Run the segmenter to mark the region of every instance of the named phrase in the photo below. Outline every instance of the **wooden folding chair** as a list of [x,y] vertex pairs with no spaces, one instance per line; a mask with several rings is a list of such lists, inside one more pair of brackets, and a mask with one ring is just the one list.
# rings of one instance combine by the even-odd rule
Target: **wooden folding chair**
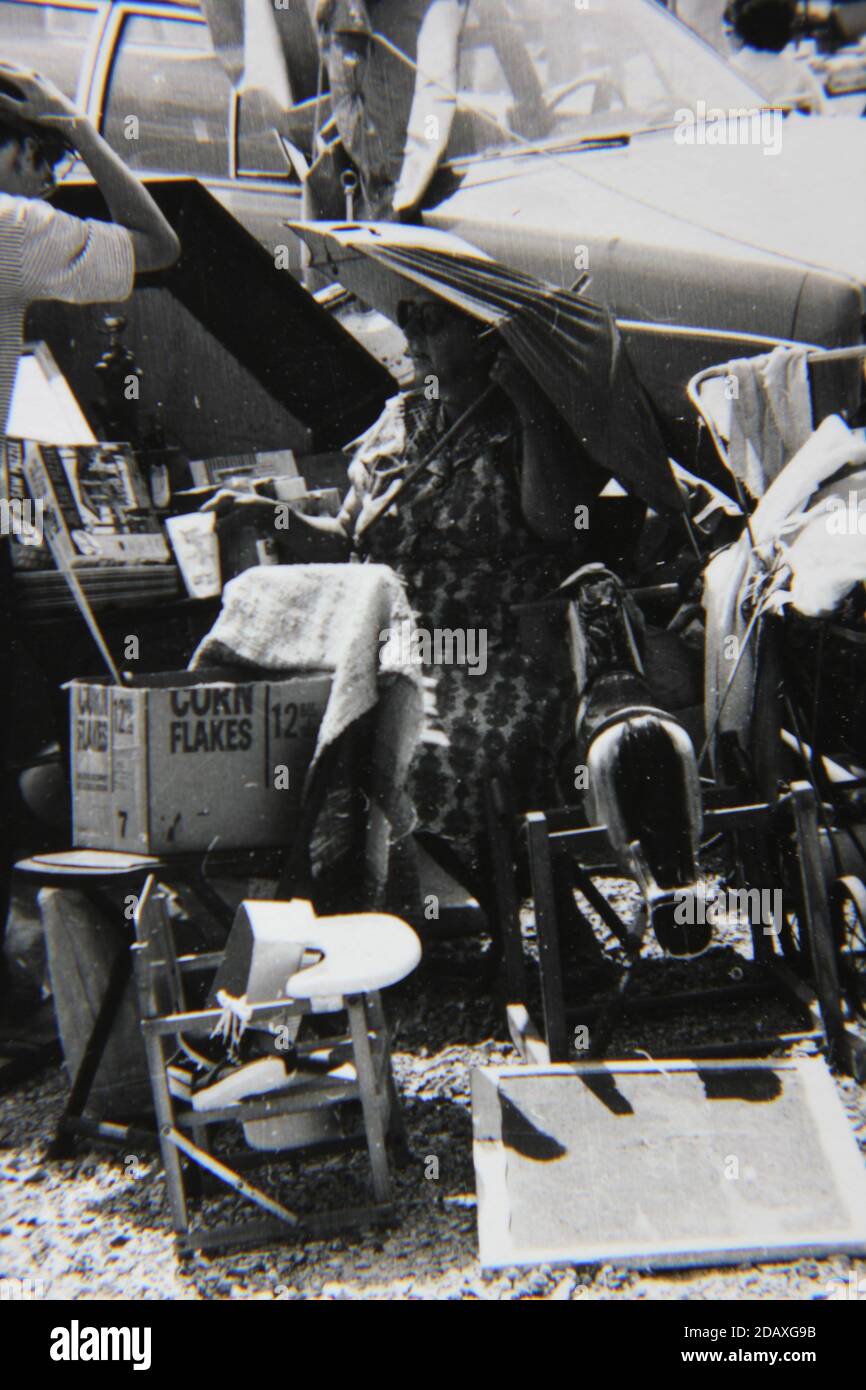
[[[223,1017],[222,1008],[188,1009],[185,983],[192,973],[216,970],[224,959],[223,951],[178,957],[163,892],[152,875],[147,882],[136,909],[133,953],[142,1028],[178,1252],[251,1244],[295,1235],[305,1236],[386,1219],[393,1211],[386,1137],[388,1132],[405,1155],[406,1138],[391,1065],[390,1042],[379,991],[409,974],[421,957],[415,932],[399,919],[377,913],[330,919],[291,911],[288,903],[245,901],[238,910],[280,929],[285,918],[285,943],[318,953],[319,962],[290,975],[279,998],[249,1004],[245,1011],[246,1026],[260,1029],[271,1023],[293,1029],[306,1014],[346,1016],[349,1027],[333,1035],[294,1045],[299,1060],[339,1046],[351,1055],[355,1078],[301,1073],[280,1090],[200,1111],[173,1096],[166,1067],[185,1041],[211,1036]],[[360,1100],[374,1196],[372,1205],[299,1215],[241,1176],[237,1168],[251,1159],[249,1148],[216,1157],[208,1142],[211,1126],[240,1125],[341,1106]],[[266,1217],[252,1222],[193,1227],[190,1218],[190,1167],[194,1164],[257,1206]],[[357,1140],[348,1135],[329,1144],[327,1149],[357,1147]]]

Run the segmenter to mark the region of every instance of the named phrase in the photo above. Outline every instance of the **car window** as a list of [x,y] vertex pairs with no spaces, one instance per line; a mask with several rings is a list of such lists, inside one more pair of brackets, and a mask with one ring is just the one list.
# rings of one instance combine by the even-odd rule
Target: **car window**
[[44,72],[70,98],[75,98],[83,62],[96,22],[97,10],[82,7],[21,3],[16,0],[5,0],[0,6],[0,51],[5,59],[16,64]]
[[262,176],[287,178],[290,166],[287,157],[283,150],[279,135],[274,129],[258,130],[248,128],[245,122],[245,113],[242,103],[239,115],[238,148],[238,173],[244,176]]
[[751,108],[762,103],[757,93],[711,48],[674,19],[654,0],[592,0],[578,7],[573,0],[471,0],[461,46],[459,82],[460,106],[486,119],[489,145],[503,145],[511,130],[521,137],[577,137],[610,131],[634,131],[671,120],[678,108],[694,108],[698,101],[725,108]]
[[228,123],[231,83],[212,47],[209,30],[203,22],[131,14],[125,20],[110,75],[105,105],[103,135],[133,169],[225,177],[228,172]]

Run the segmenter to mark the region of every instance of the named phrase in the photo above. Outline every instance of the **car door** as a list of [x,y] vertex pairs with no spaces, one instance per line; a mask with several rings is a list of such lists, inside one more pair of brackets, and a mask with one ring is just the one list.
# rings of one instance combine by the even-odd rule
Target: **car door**
[[34,68],[51,78],[64,94],[82,104],[86,103],[89,77],[109,7],[108,0],[53,0],[52,4],[41,0],[5,0],[0,6],[0,50],[4,59],[23,67]]
[[290,174],[290,164],[274,132],[245,132],[239,124],[234,88],[212,44],[209,28],[197,6],[115,2],[101,39],[88,106],[106,139],[130,167],[143,177],[173,175],[196,177],[272,253],[292,241],[282,224],[300,212],[300,191]]

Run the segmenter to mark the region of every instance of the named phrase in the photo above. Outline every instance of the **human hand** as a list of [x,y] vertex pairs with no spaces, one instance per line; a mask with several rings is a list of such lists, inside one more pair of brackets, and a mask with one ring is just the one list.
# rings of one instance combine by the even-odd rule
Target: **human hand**
[[0,115],[7,114],[18,120],[26,121],[36,127],[50,128],[71,141],[73,123],[84,119],[76,106],[47,78],[31,69],[26,69],[5,61],[0,61]]

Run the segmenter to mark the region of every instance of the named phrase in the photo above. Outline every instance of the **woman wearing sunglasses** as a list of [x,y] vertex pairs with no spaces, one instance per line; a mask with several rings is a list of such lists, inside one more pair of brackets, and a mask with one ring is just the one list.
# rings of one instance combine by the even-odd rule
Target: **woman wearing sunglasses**
[[[412,770],[411,787],[421,828],[447,841],[471,873],[484,863],[483,781],[497,775],[510,779],[521,807],[544,806],[554,801],[557,752],[570,735],[574,714],[574,687],[565,638],[539,662],[522,651],[513,607],[547,593],[584,559],[575,508],[591,504],[607,480],[587,459],[575,467],[576,443],[516,359],[501,351],[497,338],[459,310],[420,295],[400,305],[399,317],[417,373],[413,389],[390,400],[379,420],[359,442],[349,467],[350,488],[338,519],[294,517],[288,535],[294,560],[338,560],[351,554],[393,567],[403,580],[418,621],[435,648],[435,633],[461,633],[476,665],[443,662],[435,665],[437,710],[449,744],[425,743]],[[425,459],[429,462],[403,487],[408,472]]]

